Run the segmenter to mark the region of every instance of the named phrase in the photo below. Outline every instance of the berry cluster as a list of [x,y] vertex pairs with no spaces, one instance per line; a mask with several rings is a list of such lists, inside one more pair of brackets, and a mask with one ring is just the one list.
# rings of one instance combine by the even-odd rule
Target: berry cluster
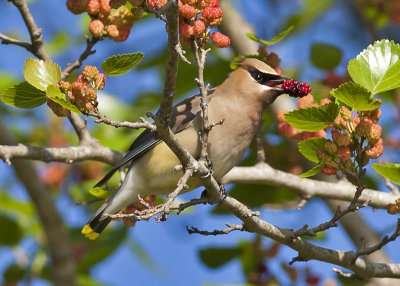
[[[338,169],[345,169],[353,171],[356,164],[364,166],[368,163],[370,159],[376,159],[382,155],[384,151],[381,126],[377,123],[381,115],[381,109],[360,112],[353,118],[351,111],[342,105],[339,116],[335,120],[335,124],[331,131],[332,141],[328,141],[323,148],[319,149],[317,153],[318,158],[326,163],[321,172],[327,175],[335,175]],[[350,160],[354,157],[354,161]]]
[[[211,40],[216,47],[225,48],[230,45],[230,41],[229,37],[219,32],[214,32],[210,37],[210,31],[206,29],[210,26],[210,28],[218,26],[222,20],[222,10],[219,6],[219,0],[179,0],[179,30],[182,42],[189,46],[190,44],[189,39],[195,38],[198,42],[203,44]],[[165,0],[148,0],[148,5],[158,9],[164,6],[169,1]]]
[[[301,131],[295,128],[285,121],[284,117],[285,113],[284,111],[278,111],[276,116],[279,122],[278,126],[278,130],[279,134],[285,137],[302,141],[310,138],[317,137],[326,137],[326,133],[325,130],[321,130],[314,132]],[[317,106],[320,104],[314,103],[314,99],[312,95],[308,93],[308,95],[299,99],[297,105],[298,108],[303,108]],[[323,99],[320,103],[321,106],[330,102],[330,99]]]
[[[89,111],[96,110],[98,104],[97,99],[97,90],[102,90],[104,87],[106,78],[104,74],[99,72],[97,68],[93,66],[85,66],[81,74],[77,77],[76,81],[72,83],[65,81],[61,81],[56,87],[67,96],[67,99],[73,104],[81,111],[85,113]],[[52,110],[56,115],[60,117],[67,116],[71,113],[69,110],[56,103],[49,99],[48,98],[47,103]]]
[[289,80],[285,80],[282,84],[282,87],[289,95],[293,97],[297,97],[301,98],[307,96],[311,91],[311,87],[306,83],[301,82],[291,79],[287,79]]
[[119,42],[125,41],[128,37],[134,21],[142,17],[144,11],[142,6],[144,1],[142,0],[127,0],[135,7],[130,10],[125,6],[122,5],[127,2],[122,0],[67,0],[66,6],[73,14],[80,14],[86,12],[89,14],[92,19],[91,23],[89,25],[89,30],[92,35],[96,37],[103,37],[107,36],[113,39],[114,41]]
[[[137,211],[141,211],[147,208],[140,202],[138,201],[135,202],[127,206],[126,209],[120,212],[122,214],[132,214],[136,212]],[[152,207],[156,206],[156,195],[146,195],[148,196],[144,196],[143,199],[148,205]],[[131,218],[124,218],[123,220],[125,225],[129,227],[133,226],[135,225],[135,221],[130,219]]]

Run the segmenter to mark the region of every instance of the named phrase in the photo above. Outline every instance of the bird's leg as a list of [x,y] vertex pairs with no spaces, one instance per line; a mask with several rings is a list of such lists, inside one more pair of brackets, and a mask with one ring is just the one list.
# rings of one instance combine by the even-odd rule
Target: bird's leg
[[[218,202],[218,206],[222,204],[222,203],[225,199],[227,197],[227,193],[225,188],[223,184],[219,183],[218,183],[220,190],[220,201]],[[208,196],[207,189],[204,189],[202,193],[201,194],[201,199],[208,199]]]
[[200,177],[203,178],[207,178],[213,175],[214,173],[214,171],[213,164],[211,160],[207,155],[205,158],[205,166],[208,170],[208,173],[205,175]]

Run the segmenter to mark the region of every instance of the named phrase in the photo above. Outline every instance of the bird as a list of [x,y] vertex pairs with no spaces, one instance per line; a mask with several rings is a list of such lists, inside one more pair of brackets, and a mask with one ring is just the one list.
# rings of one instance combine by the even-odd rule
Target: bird
[[[210,130],[208,137],[208,155],[213,167],[213,176],[218,181],[238,163],[251,143],[266,107],[274,102],[276,98],[286,92],[279,86],[285,79],[266,63],[254,58],[246,58],[240,63],[238,68],[230,73],[223,83],[213,89],[209,89],[208,104],[208,119],[210,123],[224,121]],[[129,169],[120,187],[113,194],[97,211],[83,228],[81,233],[90,239],[96,239],[112,219],[104,214],[115,214],[137,200],[139,195],[143,196],[153,194],[167,195],[174,190],[183,171],[177,171],[176,166],[181,164],[178,158],[162,140],[157,137],[156,133],[146,129],[136,139],[130,147],[128,152],[94,187],[100,187],[106,183],[118,169],[129,163]],[[202,124],[201,97],[197,94],[181,101],[174,106],[171,113],[170,127],[176,137],[191,154],[195,159],[199,158],[201,149],[200,132]],[[187,183],[189,191],[201,186],[200,180],[193,176]]]

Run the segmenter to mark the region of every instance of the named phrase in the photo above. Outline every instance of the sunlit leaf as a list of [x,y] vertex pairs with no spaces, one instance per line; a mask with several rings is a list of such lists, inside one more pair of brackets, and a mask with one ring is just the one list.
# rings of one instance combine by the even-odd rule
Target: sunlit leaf
[[246,34],[247,37],[260,44],[265,46],[269,46],[275,44],[279,42],[288,36],[293,29],[293,26],[290,26],[285,30],[281,32],[277,35],[271,39],[267,41],[260,38],[253,34],[249,33]]
[[102,63],[101,68],[106,74],[108,76],[117,76],[125,73],[132,69],[141,61],[144,56],[144,54],[139,52],[138,53],[134,53],[118,55],[111,56]]
[[5,104],[21,108],[33,108],[41,105],[46,102],[46,95],[43,91],[36,88],[27,82],[22,82],[9,88],[2,93],[1,99]]
[[309,138],[298,143],[298,148],[300,153],[309,160],[316,163],[320,163],[316,153],[318,149],[319,149],[323,148],[326,143],[331,141],[325,138]]
[[400,185],[400,164],[395,164],[387,163],[386,161],[386,165],[378,164],[376,163],[372,164],[373,169],[374,168],[376,172],[382,176],[387,178],[391,181],[395,183]]
[[339,112],[339,106],[333,102],[318,107],[302,108],[298,109],[285,114],[285,120],[291,125],[299,130],[313,132],[321,130],[326,128],[333,123]]
[[339,88],[334,89],[330,92],[331,96],[335,97],[335,98],[351,108],[359,111],[363,111],[372,110],[381,107],[381,102],[377,100],[371,98],[371,93],[367,90],[361,86],[353,82],[348,82],[337,87]]
[[332,45],[324,43],[313,43],[311,47],[311,62],[318,68],[326,70],[334,69],[340,62],[342,57],[342,51],[338,48]]
[[107,191],[99,187],[97,187],[89,190],[89,193],[96,197],[101,198],[107,198],[111,196],[113,192]]
[[73,104],[67,100],[66,95],[60,91],[57,87],[53,86],[49,86],[46,90],[46,94],[48,98],[49,98],[55,102],[68,109],[69,110],[74,112],[78,114],[82,114],[78,108]]
[[299,176],[304,178],[313,176],[317,174],[322,170],[325,165],[325,162],[321,162],[321,163],[317,165],[308,171],[300,175]]
[[45,91],[48,86],[58,83],[61,77],[61,69],[58,65],[54,63],[49,61],[45,61],[31,58],[28,58],[25,62],[24,69],[23,67],[23,72],[25,80],[33,86],[40,90]]
[[364,87],[373,94],[393,89],[400,87],[400,46],[392,41],[386,40],[380,40],[382,41],[377,41],[372,45],[369,46],[364,50],[354,59],[349,62],[348,69],[350,75],[354,81]]

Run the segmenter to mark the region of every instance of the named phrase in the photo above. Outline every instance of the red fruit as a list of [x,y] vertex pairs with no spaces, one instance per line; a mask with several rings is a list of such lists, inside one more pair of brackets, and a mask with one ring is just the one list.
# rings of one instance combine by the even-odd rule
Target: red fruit
[[352,154],[351,155],[351,151],[349,147],[350,146],[340,146],[338,149],[337,155],[341,162],[346,162],[350,159]]
[[197,13],[195,8],[194,7],[187,4],[184,4],[179,10],[179,15],[186,19],[191,19],[195,17],[196,17]]
[[100,0],[100,10],[101,14],[105,15],[105,16],[109,14],[111,12],[111,8],[109,4],[110,2],[110,0]]
[[89,0],[87,7],[87,10],[88,14],[93,15],[97,15],[100,11],[100,4],[99,0]]
[[290,96],[297,97],[303,97],[307,95],[311,92],[311,87],[306,83],[301,82],[293,80],[294,79],[288,79],[290,80],[286,80],[282,83],[282,87]]
[[89,30],[93,36],[98,37],[99,37],[103,34],[104,28],[104,24],[99,20],[94,20],[90,23],[89,28]]
[[120,30],[119,28],[119,33],[118,37],[113,38],[114,41],[117,42],[122,42],[126,40],[129,36],[130,32],[130,29],[122,28]]
[[219,0],[210,0],[209,7],[219,7]]
[[89,0],[67,0],[66,5],[68,10],[70,11],[74,14],[80,14],[86,11],[86,10]]
[[216,32],[211,35],[211,39],[215,46],[221,48],[225,48],[229,46],[230,44],[230,38],[227,36],[219,32]]
[[221,8],[215,7],[206,7],[201,11],[202,15],[207,21],[211,21],[215,19],[221,18],[223,14],[223,12]]
[[194,29],[193,31],[195,36],[199,36],[203,34],[204,33],[206,28],[205,23],[201,20],[196,20],[194,23],[193,29]]
[[194,35],[194,27],[189,24],[185,23],[184,21],[180,21],[179,24],[179,30],[181,35],[183,39],[188,39],[192,36]]
[[331,134],[332,134],[332,138],[334,142],[337,146],[346,146],[350,144],[351,142],[351,138],[346,134],[344,134],[340,132],[336,129],[332,129]]
[[334,167],[330,165],[325,165],[321,171],[321,173],[325,174],[326,175],[335,175],[337,173],[337,169]]
[[372,159],[376,159],[382,155],[384,150],[383,141],[382,139],[379,139],[379,141],[371,147],[365,150],[365,153],[368,158]]

